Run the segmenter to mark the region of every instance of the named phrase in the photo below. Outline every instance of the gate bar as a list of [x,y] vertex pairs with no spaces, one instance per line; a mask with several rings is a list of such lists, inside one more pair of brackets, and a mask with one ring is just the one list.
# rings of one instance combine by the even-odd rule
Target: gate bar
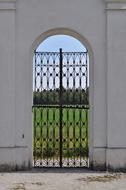
[[60,118],[59,116],[60,122],[59,121],[60,125],[60,129],[59,132],[60,134],[59,133],[60,137],[60,166],[62,169],[62,111],[63,113],[62,108],[62,89],[63,91],[62,86],[62,70],[63,64],[62,66],[63,63],[62,50],[60,47],[60,90],[59,95],[60,105],[60,109],[59,107],[60,111]]

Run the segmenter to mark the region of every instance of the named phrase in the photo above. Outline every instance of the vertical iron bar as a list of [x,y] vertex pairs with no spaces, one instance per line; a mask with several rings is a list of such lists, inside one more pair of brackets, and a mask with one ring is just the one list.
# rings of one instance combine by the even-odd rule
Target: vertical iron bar
[[[72,101],[72,105],[75,105],[75,96],[76,88],[76,84],[75,79],[76,81],[76,74],[75,63],[76,61],[75,54],[74,52],[72,56],[71,54],[71,58],[73,55],[73,61],[72,65],[73,71],[72,78],[73,76],[73,90],[72,94],[73,92],[72,99],[73,97]],[[76,164],[75,157],[76,152],[75,149],[76,145],[75,144],[75,109],[70,110],[72,111],[73,118],[72,122],[73,134],[73,160],[74,160],[73,165],[75,168],[75,162]]]
[[79,60],[80,58],[79,63],[79,74],[80,72],[79,81],[80,93],[79,97],[80,96],[79,104],[81,104],[79,105],[83,104],[82,99],[83,94],[82,96],[83,89],[82,86],[82,66],[83,68],[82,64],[82,60],[83,54],[82,57],[80,53],[80,57]]
[[[86,51],[86,105],[89,99],[88,96],[88,64],[87,66],[88,63],[87,58],[88,60],[88,55]],[[86,127],[86,149],[88,149],[88,115],[88,110],[86,110],[86,123],[85,121],[86,125],[85,123]],[[86,157],[88,157],[88,150],[87,150],[86,154],[87,153]],[[86,106],[88,106],[87,104]]]
[[54,154],[53,157],[53,166],[55,166],[55,153],[56,155],[55,151],[56,153],[55,146],[55,125],[56,125],[55,121],[55,117],[56,113],[55,112],[55,108],[53,108],[53,119],[52,123],[54,124],[52,124],[53,130],[53,142],[52,140],[53,144],[53,150]]
[[59,129],[60,135],[60,167],[62,167],[62,118],[63,120],[62,116],[63,112],[62,107],[62,91],[63,91],[62,87],[63,89],[62,84],[62,74],[63,60],[62,49],[60,49],[60,89],[59,94],[60,98],[59,96],[60,103],[59,107],[60,106],[59,110],[60,108],[60,131]]
[[[34,112],[33,110],[34,116],[33,115],[34,119],[34,148],[33,152],[34,156],[33,154],[34,158],[34,167],[36,163],[36,108],[33,108]],[[36,66],[37,60],[36,51],[35,53],[35,64],[34,77],[34,92],[36,92]]]
[[73,152],[74,166],[75,168],[76,162],[76,142],[75,137],[76,139],[76,135],[75,131],[76,133],[75,128],[75,122],[76,112],[74,108],[73,111],[73,147],[74,151]]
[[[68,156],[67,161],[67,166],[69,166],[69,160],[70,150],[69,152],[70,146],[69,148],[70,140],[70,136],[69,138],[70,134],[69,136],[70,132],[69,130],[70,130],[69,124],[70,126],[69,122],[70,124],[69,119],[69,110],[70,109],[66,108],[67,112],[67,158]],[[67,93],[66,91],[67,95],[66,97],[67,97],[66,105],[69,101],[69,93],[68,95],[69,87],[69,56],[67,53]]]
[[[56,110],[57,109],[53,108],[53,119],[52,123],[54,124],[52,124],[53,130],[53,154],[54,152],[53,159],[53,166],[55,166],[56,154],[56,139],[55,134],[56,120],[55,115],[56,117]],[[56,90],[55,83],[55,76],[56,72],[55,65],[55,55],[54,53],[53,62],[53,69],[52,73],[53,79],[53,90],[55,91]],[[55,94],[54,92],[53,98],[54,104],[56,100],[55,99]]]
[[[79,150],[80,148],[79,153],[80,151],[80,167],[82,165],[81,161],[82,163],[82,157],[81,159],[82,152],[81,154],[82,150],[82,111],[84,110],[80,109],[79,112],[79,130],[80,142],[79,140],[80,144]],[[80,94],[80,98],[79,102],[81,106],[83,104],[82,99],[82,94],[83,90],[82,83],[82,74],[83,76],[82,67],[82,58],[80,53],[79,69],[80,75],[79,80]]]
[[88,64],[87,66],[88,62],[88,59],[87,61],[88,57],[87,52],[86,53],[86,75],[85,73],[86,79],[86,105],[89,106],[87,105],[88,101],[88,95],[87,97],[88,93]]
[[32,108],[34,109],[34,167],[36,164],[36,108]]
[[[41,154],[41,161],[40,165],[42,165],[43,161],[43,146],[42,148],[43,141],[42,143],[43,139],[42,136],[43,138],[43,130],[42,126],[43,116],[43,108],[40,108],[40,140]],[[42,78],[42,73],[43,69],[42,64],[43,63],[42,58],[42,53],[41,55],[40,58],[41,56],[40,67],[40,79],[41,77],[40,81],[41,79],[40,86],[40,94],[41,92],[40,96],[40,100],[42,103],[42,83],[43,85]]]
[[[47,118],[47,127],[46,125],[47,129],[47,167],[49,164],[49,126],[50,128],[49,120],[49,116],[50,112],[49,114],[49,109],[47,106],[46,110]],[[49,56],[48,54],[47,61],[47,102],[49,102]]]
[[79,145],[80,152],[79,150],[80,154],[80,167],[82,165],[81,161],[82,163],[82,111],[84,110],[80,109],[79,112],[79,138],[80,138],[79,142],[80,146]]

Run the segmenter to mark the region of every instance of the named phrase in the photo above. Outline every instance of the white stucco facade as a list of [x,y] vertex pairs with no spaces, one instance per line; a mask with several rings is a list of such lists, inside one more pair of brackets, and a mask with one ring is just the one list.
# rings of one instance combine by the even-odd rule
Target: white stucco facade
[[49,36],[57,34],[66,34],[74,37],[81,41],[88,49],[90,58],[90,106],[89,143],[90,155],[89,153],[90,166],[96,169],[105,169],[126,170],[126,103],[126,87],[125,89],[126,74],[126,0],[51,0],[0,0],[0,170],[5,169],[27,169],[32,167],[32,59],[34,49],[45,39]]

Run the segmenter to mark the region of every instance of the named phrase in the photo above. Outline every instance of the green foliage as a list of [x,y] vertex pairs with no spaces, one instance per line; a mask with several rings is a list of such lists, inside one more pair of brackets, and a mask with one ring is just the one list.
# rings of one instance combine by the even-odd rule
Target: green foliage
[[[41,158],[41,157],[45,158],[50,157],[56,156],[54,157],[59,157],[59,136],[60,124],[59,109],[57,108],[33,108],[33,137],[34,135],[33,142],[33,155],[37,158]],[[84,109],[67,108],[63,108],[63,118],[62,116],[63,122],[62,128],[63,140],[63,157],[73,157],[71,156],[79,157],[88,156],[88,121],[89,111]]]
[[[75,89],[76,90],[69,89],[65,90],[67,89],[62,89],[62,103],[65,104],[69,105],[70,104],[76,104],[80,105],[78,104],[88,105],[89,103],[89,91],[87,87],[87,90]],[[59,104],[60,100],[60,94],[59,89],[54,89],[56,90],[44,90],[40,92],[33,92],[33,104],[36,105],[49,105],[47,104],[54,105]]]

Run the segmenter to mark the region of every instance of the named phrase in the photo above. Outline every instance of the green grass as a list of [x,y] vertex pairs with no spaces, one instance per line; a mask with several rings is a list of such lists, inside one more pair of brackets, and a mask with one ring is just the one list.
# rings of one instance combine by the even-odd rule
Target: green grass
[[[59,146],[60,142],[59,144],[60,135],[59,137],[60,129],[60,118],[59,109],[57,108],[34,108],[33,111],[33,138],[33,150],[33,154],[37,157],[51,157],[55,156],[58,157],[59,155],[59,151],[60,147]],[[66,157],[76,156],[80,156],[84,155],[87,156],[88,152],[88,137],[87,139],[88,133],[87,135],[88,127],[88,114],[89,116],[88,110],[70,108],[72,109],[64,108],[62,114],[62,144],[63,156]]]

